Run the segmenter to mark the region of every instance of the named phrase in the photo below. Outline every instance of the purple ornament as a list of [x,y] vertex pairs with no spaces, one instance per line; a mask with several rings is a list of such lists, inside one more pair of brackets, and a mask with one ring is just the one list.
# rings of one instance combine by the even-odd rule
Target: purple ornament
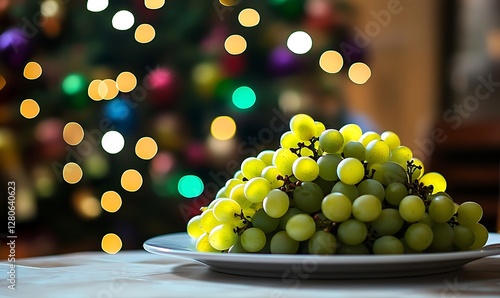
[[18,28],[12,28],[3,32],[0,36],[0,56],[5,63],[10,67],[15,68],[23,67],[26,63],[31,53],[30,40],[25,32]]
[[277,75],[283,75],[292,74],[300,69],[300,64],[297,56],[285,47],[276,47],[270,54],[268,63],[270,72]]

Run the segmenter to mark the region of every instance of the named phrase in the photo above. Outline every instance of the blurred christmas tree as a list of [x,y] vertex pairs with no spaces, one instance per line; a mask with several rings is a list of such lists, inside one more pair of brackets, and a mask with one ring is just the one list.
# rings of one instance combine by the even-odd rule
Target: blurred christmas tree
[[45,0],[35,1],[0,1],[0,158],[2,181],[16,181],[18,233],[25,245],[17,249],[20,256],[100,248],[102,237],[107,233],[115,233],[122,239],[124,249],[138,249],[147,238],[160,234],[184,230],[186,221],[211,199],[227,178],[233,175],[242,159],[264,149],[276,149],[279,143],[278,137],[287,129],[287,119],[294,113],[305,111],[331,128],[344,124],[340,74],[351,64],[362,59],[359,48],[343,60],[335,56],[342,42],[349,41],[348,21],[353,12],[346,2],[337,0],[201,1],[193,0],[171,1],[154,0],[98,1]]

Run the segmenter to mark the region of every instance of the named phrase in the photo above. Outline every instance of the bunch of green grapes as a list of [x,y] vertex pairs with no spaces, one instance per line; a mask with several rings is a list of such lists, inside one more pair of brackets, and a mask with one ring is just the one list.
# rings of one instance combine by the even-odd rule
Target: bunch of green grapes
[[481,206],[474,202],[457,203],[445,192],[447,185],[445,178],[437,172],[424,172],[424,166],[408,147],[401,145],[399,135],[388,130],[381,134],[371,131],[363,132],[357,124],[348,124],[339,129],[327,129],[324,125],[305,114],[297,114],[290,121],[290,129],[281,136],[279,149],[263,151],[255,157],[249,157],[242,162],[240,170],[220,189],[212,202],[187,223],[187,234],[195,240],[197,252],[300,254],[390,254],[471,250],[481,248],[487,241],[489,231],[480,223],[483,213]]

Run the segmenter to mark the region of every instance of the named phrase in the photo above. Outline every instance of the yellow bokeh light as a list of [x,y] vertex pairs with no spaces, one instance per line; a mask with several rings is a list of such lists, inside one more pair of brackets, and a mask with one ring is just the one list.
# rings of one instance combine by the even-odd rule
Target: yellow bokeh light
[[143,181],[141,174],[136,170],[132,169],[129,169],[124,172],[121,177],[121,185],[126,191],[133,192],[137,191],[142,185]]
[[259,24],[260,20],[260,16],[258,12],[256,10],[249,8],[248,8],[241,11],[238,16],[238,19],[241,25],[245,27],[253,27]]
[[6,83],[6,79],[0,74],[0,90],[1,90],[5,87]]
[[220,4],[221,4],[228,7],[233,6],[234,6],[240,3],[241,0],[219,0]]
[[140,43],[148,43],[152,41],[155,37],[156,33],[154,27],[149,24],[141,24],[136,28],[135,33],[135,40]]
[[155,9],[159,9],[164,6],[165,2],[165,0],[145,0],[144,3],[146,7],[146,8],[154,10]]
[[25,78],[30,80],[34,80],[40,77],[42,73],[42,68],[40,64],[36,62],[30,62],[26,64],[23,74]]
[[73,206],[79,215],[84,218],[90,219],[98,217],[102,213],[102,209],[100,207],[99,201],[89,190],[83,189],[85,190],[80,190],[76,192],[72,199]]
[[32,119],[36,117],[39,113],[40,112],[40,108],[38,104],[35,100],[31,99],[26,99],[21,103],[20,108],[20,112],[22,116],[28,119]]
[[81,125],[75,122],[70,122],[65,125],[65,126],[63,130],[63,138],[66,143],[73,146],[77,145],[83,140],[84,136],[84,131]]
[[236,124],[234,120],[230,117],[228,116],[220,116],[216,118],[212,121],[211,128],[211,133],[214,138],[218,140],[224,141],[233,138],[236,132]]
[[105,84],[102,85],[106,88],[106,90],[100,90],[101,86],[102,80],[98,79],[94,79],[96,80],[91,81],[88,88],[88,95],[91,99],[95,101],[99,101],[103,99],[103,96],[100,95],[101,91],[104,95],[105,94],[107,93],[107,88]]
[[226,50],[229,54],[236,55],[243,53],[246,49],[247,47],[247,43],[245,39],[240,35],[236,35],[236,34],[228,37],[225,41],[224,46]]
[[153,158],[157,153],[158,152],[158,148],[157,144],[155,140],[149,137],[142,137],[144,138],[139,139],[137,143],[136,142],[135,152],[138,157],[145,160],[149,160]]
[[122,200],[120,196],[117,192],[113,191],[107,191],[102,195],[101,200],[101,206],[104,210],[108,212],[113,213],[119,210],[122,204]]
[[330,50],[329,51],[325,51],[321,56],[319,62],[320,67],[326,72],[329,73],[337,73],[342,69],[344,62],[342,57],[341,54],[336,51]]
[[120,91],[125,93],[130,92],[137,86],[137,79],[135,75],[133,73],[129,72],[121,72],[117,77],[116,81],[117,87]]
[[73,162],[69,162],[64,166],[62,176],[63,174],[63,178],[67,183],[71,184],[75,184],[79,182],[82,178],[83,176],[83,172],[80,166],[77,164]]
[[102,238],[101,245],[103,251],[109,254],[115,254],[119,252],[121,250],[122,246],[122,242],[119,236],[113,233],[108,233]]
[[366,83],[371,76],[371,70],[367,64],[361,62],[357,62],[357,63],[352,64],[350,68],[349,67],[348,75],[352,82],[356,83],[357,84],[362,84]]
[[116,81],[112,79],[105,79],[99,84],[98,91],[99,95],[102,96],[103,99],[108,100],[114,99],[118,94],[119,91],[117,85]]

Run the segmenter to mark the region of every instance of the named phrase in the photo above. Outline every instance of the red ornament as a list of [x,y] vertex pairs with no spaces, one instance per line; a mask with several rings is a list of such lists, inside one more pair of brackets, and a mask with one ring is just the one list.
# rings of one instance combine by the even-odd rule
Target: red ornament
[[173,105],[178,99],[180,88],[180,82],[177,77],[177,76],[171,69],[163,68],[157,68],[149,72],[145,79],[145,88],[147,89],[149,98],[152,104],[162,107],[169,107]]

